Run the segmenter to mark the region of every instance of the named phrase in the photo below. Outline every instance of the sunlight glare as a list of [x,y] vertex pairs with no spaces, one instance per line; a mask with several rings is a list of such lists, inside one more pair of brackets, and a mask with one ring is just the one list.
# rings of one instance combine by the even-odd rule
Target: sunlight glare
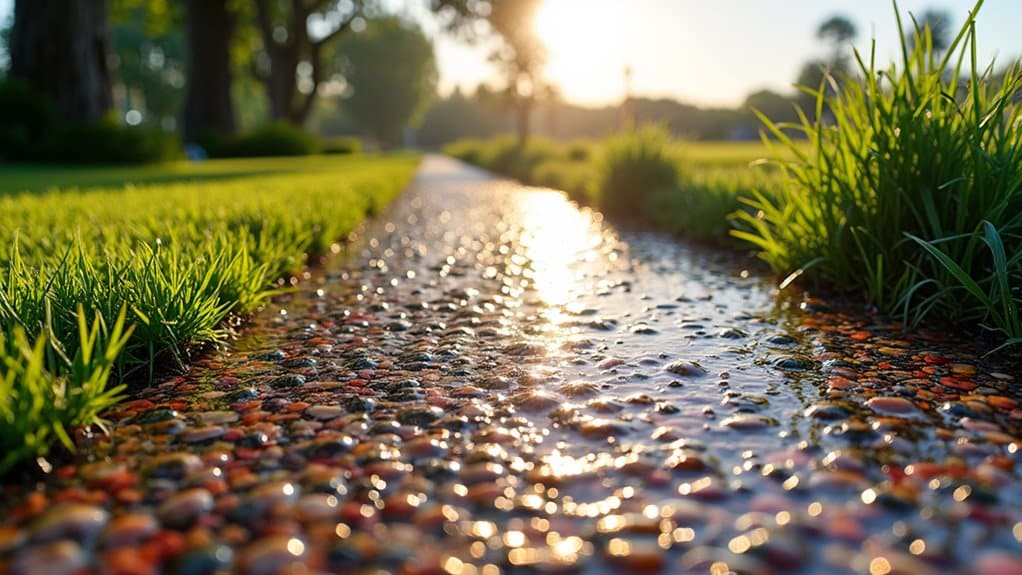
[[617,22],[619,5],[609,0],[545,0],[536,14],[535,30],[547,48],[547,64],[545,74],[559,89],[564,98],[574,101],[616,100],[622,96],[622,75],[625,64],[621,57],[620,43],[626,42],[626,33]]
[[592,218],[567,201],[561,194],[546,190],[536,190],[525,193],[519,207],[522,213],[523,226],[526,231],[522,239],[530,265],[533,283],[540,299],[549,306],[561,306],[572,301],[579,286],[572,264],[578,261],[582,254],[598,246],[603,239],[592,227]]

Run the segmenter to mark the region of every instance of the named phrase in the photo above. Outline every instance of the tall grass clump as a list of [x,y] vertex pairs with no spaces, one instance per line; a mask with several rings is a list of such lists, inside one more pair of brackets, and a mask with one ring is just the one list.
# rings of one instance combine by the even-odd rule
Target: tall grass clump
[[681,172],[669,135],[664,128],[649,126],[634,132],[619,135],[608,140],[596,162],[593,195],[598,206],[611,213],[633,217],[641,215],[643,206],[658,189],[676,186]]
[[[761,115],[767,129],[795,159],[781,162],[789,180],[774,198],[758,193],[750,203],[757,213],[738,215],[744,229],[734,234],[756,245],[767,262],[780,272],[803,276],[812,283],[866,294],[882,311],[900,313],[909,325],[928,317],[987,327],[1009,338],[1022,338],[1019,308],[1022,301],[1022,139],[1022,113],[1016,99],[1022,84],[1017,68],[1009,69],[1000,82],[977,62],[975,20],[983,0],[978,1],[947,51],[942,54],[934,50],[930,30],[914,25],[914,40],[902,39],[900,60],[882,71],[877,68],[875,46],[867,64],[857,52],[858,76],[826,79],[827,86],[802,88],[816,96],[815,113],[803,112],[798,124],[776,124]],[[808,150],[786,135],[786,129],[803,133],[811,144]],[[903,29],[896,3],[894,7],[899,29]]]
[[69,450],[74,450],[73,431],[76,426],[103,425],[99,413],[119,400],[124,385],[108,387],[107,383],[118,354],[130,336],[131,328],[125,329],[125,314],[123,308],[110,327],[97,315],[90,327],[84,313],[79,306],[77,326],[79,345],[71,358],[62,352],[62,347],[43,333],[32,342],[20,325],[0,330],[0,413],[0,476],[23,460],[46,455],[53,444],[59,443]]

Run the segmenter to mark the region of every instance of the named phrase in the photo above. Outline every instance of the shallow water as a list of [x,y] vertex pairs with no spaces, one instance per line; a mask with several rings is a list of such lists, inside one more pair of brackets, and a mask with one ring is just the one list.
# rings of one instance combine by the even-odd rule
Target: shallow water
[[1022,573],[1022,485],[1017,468],[1022,411],[1018,410],[1017,367],[979,360],[975,351],[938,333],[908,337],[877,319],[830,312],[819,302],[782,297],[739,256],[707,251],[649,231],[620,230],[553,191],[527,188],[440,157],[428,157],[413,188],[293,294],[277,298],[226,351],[201,360],[187,376],[169,379],[108,415],[115,425],[112,439],[94,438],[78,459],[35,486],[5,486],[7,518],[0,521],[0,572],[32,572],[41,565],[116,571],[122,564],[169,572],[377,572],[472,574],[513,572],[868,573]]

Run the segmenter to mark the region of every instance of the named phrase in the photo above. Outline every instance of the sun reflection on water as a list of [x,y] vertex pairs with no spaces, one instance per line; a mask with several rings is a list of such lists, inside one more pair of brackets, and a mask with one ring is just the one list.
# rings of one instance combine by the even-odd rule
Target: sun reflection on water
[[557,192],[542,190],[534,190],[523,194],[518,206],[519,215],[524,232],[522,241],[529,264],[531,281],[539,299],[548,306],[562,306],[573,301],[580,287],[581,277],[576,262],[592,262],[597,256],[596,250],[604,240],[591,212],[579,209]]

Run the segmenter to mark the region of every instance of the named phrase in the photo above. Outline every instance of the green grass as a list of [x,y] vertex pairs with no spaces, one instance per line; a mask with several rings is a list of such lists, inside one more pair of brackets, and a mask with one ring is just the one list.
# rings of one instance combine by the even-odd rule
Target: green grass
[[[93,391],[104,388],[109,374],[117,381],[149,378],[158,365],[183,365],[190,349],[225,338],[224,318],[253,309],[272,293],[279,278],[301,270],[309,257],[324,253],[364,217],[390,201],[409,181],[418,160],[413,154],[376,157],[340,156],[252,161],[233,160],[150,168],[49,170],[15,168],[0,175],[0,180],[0,247],[0,331],[6,411],[0,414],[0,436],[34,446],[27,451],[40,456],[60,431],[46,432],[31,441],[25,434],[28,429],[67,429],[89,421],[111,398]],[[54,397],[96,398],[86,410],[23,410],[16,406],[68,402],[46,399],[48,393]],[[50,186],[79,181],[97,185],[110,183],[120,181],[167,182],[79,189]],[[95,362],[99,356],[113,358],[108,365]],[[4,458],[0,473],[14,464]]]
[[335,172],[343,165],[343,159],[312,156],[308,157],[284,158],[223,159],[200,162],[189,162],[185,161],[139,166],[93,166],[25,164],[4,165],[0,170],[0,196],[22,192],[44,192],[50,190],[93,189],[97,188],[120,189],[128,185],[149,186],[156,184],[185,183],[210,183],[225,180],[235,180],[250,177],[291,174],[323,174]]
[[[974,20],[980,1],[944,55],[933,52],[929,30],[917,30],[914,45],[903,41],[900,61],[882,70],[876,66],[874,49],[867,64],[857,53],[859,76],[840,79],[837,92],[806,88],[817,97],[815,118],[823,118],[822,109],[830,109],[833,121],[804,117],[797,125],[766,125],[797,159],[780,161],[791,182],[773,197],[758,196],[749,204],[759,214],[741,216],[746,229],[736,234],[760,248],[762,256],[777,271],[800,276],[812,284],[857,291],[871,299],[883,311],[902,315],[906,323],[915,324],[927,318],[989,328],[1010,344],[1022,341],[1019,308],[1022,298],[1022,196],[1022,111],[1014,100],[1022,84],[1018,71],[1012,68],[999,83],[977,63]],[[812,145],[807,151],[785,137],[782,129],[801,131]]]
[[717,168],[703,168],[682,175],[678,184],[672,187],[659,189],[649,198],[644,214],[647,219],[662,229],[707,243],[734,248],[746,247],[731,235],[735,219],[741,213],[749,211],[744,200],[755,191],[772,198],[783,184],[778,172],[766,172],[760,168],[751,168],[746,164],[739,167]]
[[642,215],[655,192],[662,189],[675,187],[679,181],[683,170],[666,131],[662,128],[649,126],[634,132],[619,135],[607,140],[595,162],[595,178],[593,184],[593,194],[597,204],[608,212],[633,217]]

